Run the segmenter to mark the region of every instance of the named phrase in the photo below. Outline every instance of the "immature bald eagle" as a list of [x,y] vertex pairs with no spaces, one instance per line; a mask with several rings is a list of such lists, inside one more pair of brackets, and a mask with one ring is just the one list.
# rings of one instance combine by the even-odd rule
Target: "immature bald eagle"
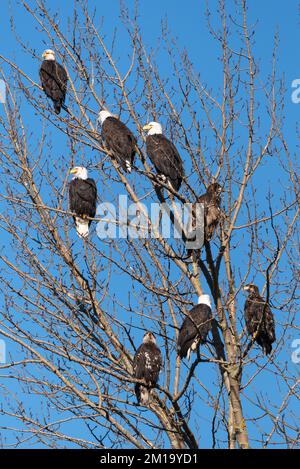
[[147,332],[144,336],[142,343],[136,352],[133,363],[133,376],[144,381],[144,384],[136,383],[135,388],[135,393],[139,404],[145,405],[149,403],[152,389],[157,384],[160,371],[162,367],[162,356],[160,350],[157,346],[155,337],[151,332]]
[[222,190],[220,185],[218,183],[214,183],[209,185],[206,192],[198,198],[197,202],[204,204],[204,233],[206,241],[210,241],[212,238],[218,225],[220,220],[221,212],[220,206],[221,200],[220,195]]
[[259,295],[259,291],[257,286],[253,284],[244,285],[244,290],[249,292],[249,295],[245,303],[244,310],[244,316],[248,333],[253,337],[255,336],[255,340],[261,347],[265,355],[271,354],[272,348],[272,343],[276,341],[274,317],[271,310],[265,299],[264,299]]
[[[221,203],[221,197],[220,195],[222,191],[221,186],[216,182],[208,186],[207,191],[198,198],[196,203],[204,205],[204,240],[209,241],[211,240],[219,224],[222,212],[220,207]],[[191,232],[189,235],[189,239],[191,239],[194,232],[198,222],[202,223],[202,220],[198,220],[197,217],[196,205],[197,204],[193,204],[191,218]],[[189,257],[192,254],[193,250],[189,250],[188,253]]]
[[194,306],[189,312],[188,315],[184,320],[179,333],[177,343],[177,352],[180,357],[183,358],[187,356],[189,361],[192,350],[196,351],[199,345],[205,343],[208,335],[212,327],[212,320],[211,303],[209,295],[201,295],[198,300],[198,305]]
[[183,162],[174,144],[162,134],[162,125],[156,122],[151,122],[142,128],[148,132],[146,142],[147,153],[157,172],[163,181],[169,182],[175,191],[178,191],[181,185],[184,174]]
[[136,151],[137,141],[127,126],[109,112],[105,110],[99,112],[98,121],[102,126],[102,138],[110,151],[111,150],[116,160],[126,172],[131,172]]
[[64,105],[67,87],[67,82],[68,80],[66,71],[63,66],[58,63],[55,58],[55,52],[50,49],[45,50],[42,56],[44,60],[41,65],[39,73],[42,86],[45,93],[53,102],[55,111],[58,115],[60,113],[61,109]]
[[78,236],[84,238],[88,236],[89,232],[89,227],[92,221],[87,219],[87,217],[94,218],[96,213],[97,190],[95,182],[93,179],[88,178],[88,173],[86,168],[82,167],[75,167],[69,172],[74,175],[72,180],[69,185],[69,203],[70,211],[74,212],[77,216],[74,216],[75,225]]

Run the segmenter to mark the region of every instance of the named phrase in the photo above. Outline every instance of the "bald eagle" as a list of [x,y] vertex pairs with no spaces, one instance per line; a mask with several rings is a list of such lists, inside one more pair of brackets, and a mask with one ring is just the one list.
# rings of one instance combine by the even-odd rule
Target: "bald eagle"
[[[220,185],[217,183],[212,183],[207,187],[207,191],[198,198],[195,205],[193,203],[190,224],[191,222],[191,232],[189,235],[189,240],[192,240],[197,224],[203,220],[198,220],[197,218],[196,204],[199,204],[203,204],[204,208],[204,239],[207,243],[211,240],[218,226],[222,214],[220,206],[221,202],[221,198],[220,195],[222,190]],[[188,256],[192,255],[193,251],[191,248],[188,252]]]
[[220,185],[218,183],[214,183],[209,185],[206,192],[198,198],[197,203],[201,203],[204,204],[204,233],[206,242],[211,240],[218,225],[220,220],[221,211],[220,206],[221,201],[220,196],[222,190]]
[[56,60],[54,51],[50,49],[45,50],[42,56],[44,60],[41,65],[39,73],[42,87],[46,95],[53,101],[54,107],[56,114],[60,113],[61,109],[64,105],[66,95],[67,85],[68,80],[66,71],[63,66],[59,64]]
[[177,341],[177,354],[182,358],[187,357],[189,361],[191,354],[192,351],[196,351],[199,345],[205,343],[208,335],[212,327],[212,320],[211,303],[209,295],[201,295],[198,300],[198,305],[194,306],[189,312],[187,317],[184,320],[179,333]]
[[142,343],[136,352],[133,363],[133,377],[144,381],[144,384],[136,383],[135,388],[135,393],[139,404],[145,405],[149,403],[152,389],[157,384],[160,371],[162,367],[162,356],[160,350],[157,346],[155,337],[151,332],[147,332],[144,336]]
[[156,122],[151,122],[144,126],[142,130],[148,131],[146,141],[146,147],[147,153],[156,170],[162,181],[169,182],[174,190],[178,191],[180,188],[184,174],[183,162],[174,144],[162,134],[162,125]]
[[98,121],[102,126],[102,138],[109,150],[111,150],[116,160],[126,172],[131,173],[132,167],[136,151],[137,141],[127,126],[109,112],[105,110],[99,112]]
[[244,314],[247,330],[250,335],[255,338],[255,340],[261,347],[265,355],[271,354],[272,348],[272,343],[276,341],[274,317],[271,310],[265,299],[264,299],[259,295],[259,291],[257,286],[253,284],[248,284],[244,286],[244,290],[250,292],[244,306]]
[[86,168],[82,167],[75,167],[69,172],[74,175],[72,180],[69,185],[69,203],[70,211],[74,212],[77,216],[73,216],[75,223],[76,229],[78,236],[84,238],[88,236],[89,232],[89,227],[92,221],[87,219],[87,217],[94,218],[96,213],[97,190],[95,182],[93,179],[88,178],[88,173]]

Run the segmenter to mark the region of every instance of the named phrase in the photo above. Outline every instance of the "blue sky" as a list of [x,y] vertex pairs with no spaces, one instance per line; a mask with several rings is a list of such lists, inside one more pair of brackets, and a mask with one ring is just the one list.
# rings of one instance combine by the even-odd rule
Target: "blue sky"
[[[255,24],[256,35],[254,53],[259,58],[258,63],[263,76],[269,73],[271,67],[275,33],[279,34],[278,61],[278,75],[284,77],[285,87],[285,112],[284,131],[292,154],[298,151],[298,143],[295,129],[299,120],[300,104],[294,104],[291,99],[292,90],[291,85],[292,81],[300,77],[300,60],[297,48],[299,36],[299,6],[297,1],[291,0],[287,2],[266,0],[264,2],[253,0],[249,5],[248,24]],[[218,50],[215,43],[207,31],[204,14],[205,8],[205,1],[187,0],[183,1],[175,0],[151,1],[140,0],[139,21],[147,48],[155,47],[160,33],[162,20],[167,20],[168,27],[182,48],[186,48],[196,69],[200,71],[204,80],[217,90],[222,81],[220,64],[217,59]],[[1,5],[0,34],[1,54],[14,60],[38,81],[38,62],[29,59],[20,46],[10,28],[9,14],[13,13],[17,30],[38,55],[47,45],[15,1],[3,1]],[[104,17],[101,32],[110,42],[115,27],[119,29],[117,52],[122,60],[124,52],[121,45],[125,36],[119,18],[119,2],[115,0],[109,2],[89,0],[89,7],[98,6],[99,18]],[[265,198],[263,190],[270,180],[276,193],[275,184],[282,182],[279,165],[274,165],[273,174],[266,174],[264,168],[257,174],[258,196]],[[64,4],[57,0],[50,0],[51,11],[60,11],[61,21],[65,22],[68,15],[72,13],[73,2],[69,1]],[[169,76],[170,68],[167,61],[161,60],[160,71],[162,75]],[[201,446],[211,445],[210,435],[203,433],[201,437]],[[13,344],[8,343],[7,352],[14,358],[16,353]],[[236,268],[241,267],[240,258],[241,254],[237,252],[232,256],[236,259]],[[282,360],[289,360],[290,347],[282,352]],[[273,383],[266,374],[265,382],[272,387]],[[25,118],[31,118],[32,114],[24,109]],[[126,1],[127,5],[132,9],[134,1]],[[216,4],[214,0],[209,2],[213,11]],[[263,279],[259,278],[258,283],[261,287]],[[114,288],[120,287],[117,279]],[[212,379],[208,373],[207,383]],[[5,235],[1,244],[5,246]],[[202,416],[205,421],[210,416]],[[38,411],[38,402],[34,406]],[[58,145],[65,141],[60,139]],[[123,287],[125,294],[127,286]]]

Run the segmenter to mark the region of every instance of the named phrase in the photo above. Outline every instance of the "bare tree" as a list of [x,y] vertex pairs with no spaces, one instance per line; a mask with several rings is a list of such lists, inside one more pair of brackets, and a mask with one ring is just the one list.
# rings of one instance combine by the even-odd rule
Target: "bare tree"
[[[26,71],[10,57],[1,56],[1,74],[7,85],[7,100],[0,118],[1,190],[2,208],[0,218],[2,236],[5,246],[1,253],[1,337],[17,349],[1,367],[2,412],[11,423],[1,427],[12,434],[7,442],[2,436],[2,446],[43,444],[52,447],[75,447],[196,448],[202,445],[203,433],[211,432],[211,447],[247,448],[251,446],[299,447],[299,420],[294,409],[299,400],[299,376],[292,362],[285,357],[298,328],[296,322],[299,278],[297,228],[299,216],[299,184],[295,158],[290,152],[283,131],[285,86],[276,73],[276,36],[272,65],[268,77],[262,74],[252,51],[256,28],[248,26],[246,0],[237,1],[235,15],[228,13],[223,0],[219,4],[218,14],[207,11],[207,25],[220,53],[220,87],[205,82],[200,72],[194,68],[188,52],[179,48],[165,24],[158,42],[160,50],[148,50],[139,27],[137,11],[130,12],[121,4],[122,42],[127,34],[126,55],[118,57],[118,32],[111,38],[102,37],[100,16],[83,1],[75,2],[73,14],[64,24],[51,9],[50,3],[20,1],[26,17],[67,70],[69,81],[66,112],[55,114],[38,81],[40,51],[31,48],[12,23],[20,49],[30,65]],[[99,201],[118,205],[120,195],[128,195],[136,214],[142,214],[149,230],[154,229],[147,207],[158,200],[152,185],[158,180],[145,154],[143,126],[150,118],[167,123],[166,133],[176,145],[185,161],[186,175],[180,193],[169,191],[170,217],[176,221],[175,204],[194,203],[212,181],[218,181],[222,188],[222,218],[215,237],[204,245],[197,256],[188,257],[183,239],[163,237],[157,230],[156,237],[129,236],[99,239],[95,229],[99,213],[88,241],[77,238],[67,200],[69,169],[75,164],[85,164],[97,182]],[[275,315],[277,340],[270,356],[266,358],[244,330],[242,286],[252,280],[260,285]],[[214,325],[210,342],[189,362],[176,356],[176,340],[181,323],[198,296],[209,292],[213,300]],[[164,357],[164,369],[151,404],[147,407],[137,405],[134,394],[133,357],[146,329],[155,333]],[[102,142],[96,116],[102,107],[109,108],[127,124],[138,138],[140,148],[133,172],[125,175]],[[267,185],[263,176],[275,166],[282,176],[278,183],[275,171]],[[169,66],[169,77],[160,73],[160,54]]]

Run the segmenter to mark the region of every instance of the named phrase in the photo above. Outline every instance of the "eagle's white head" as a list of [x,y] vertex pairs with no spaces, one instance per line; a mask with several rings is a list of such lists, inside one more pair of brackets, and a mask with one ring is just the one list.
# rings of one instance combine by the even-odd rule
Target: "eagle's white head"
[[160,123],[156,122],[151,122],[147,124],[143,127],[143,130],[148,131],[147,135],[151,135],[162,134],[162,127]]
[[43,52],[42,57],[45,60],[54,61],[56,60],[55,56],[55,52],[53,50],[49,49],[48,49]]
[[156,340],[154,336],[151,332],[147,332],[147,334],[146,332],[143,338],[143,342],[144,344],[148,344],[151,343],[156,344]]
[[259,290],[257,286],[253,284],[246,284],[244,287],[244,291],[248,291],[250,295],[251,294],[255,294],[257,295],[259,294]]
[[112,117],[112,115],[109,111],[105,110],[102,110],[101,112],[100,110],[97,121],[101,123],[101,126],[105,120],[109,117]]
[[78,178],[79,179],[86,180],[88,177],[88,172],[86,168],[85,167],[75,166],[77,167],[73,167],[70,171],[70,174],[72,174],[74,179]]
[[207,294],[203,294],[198,297],[198,304],[205,304],[211,308],[211,300],[209,295]]

